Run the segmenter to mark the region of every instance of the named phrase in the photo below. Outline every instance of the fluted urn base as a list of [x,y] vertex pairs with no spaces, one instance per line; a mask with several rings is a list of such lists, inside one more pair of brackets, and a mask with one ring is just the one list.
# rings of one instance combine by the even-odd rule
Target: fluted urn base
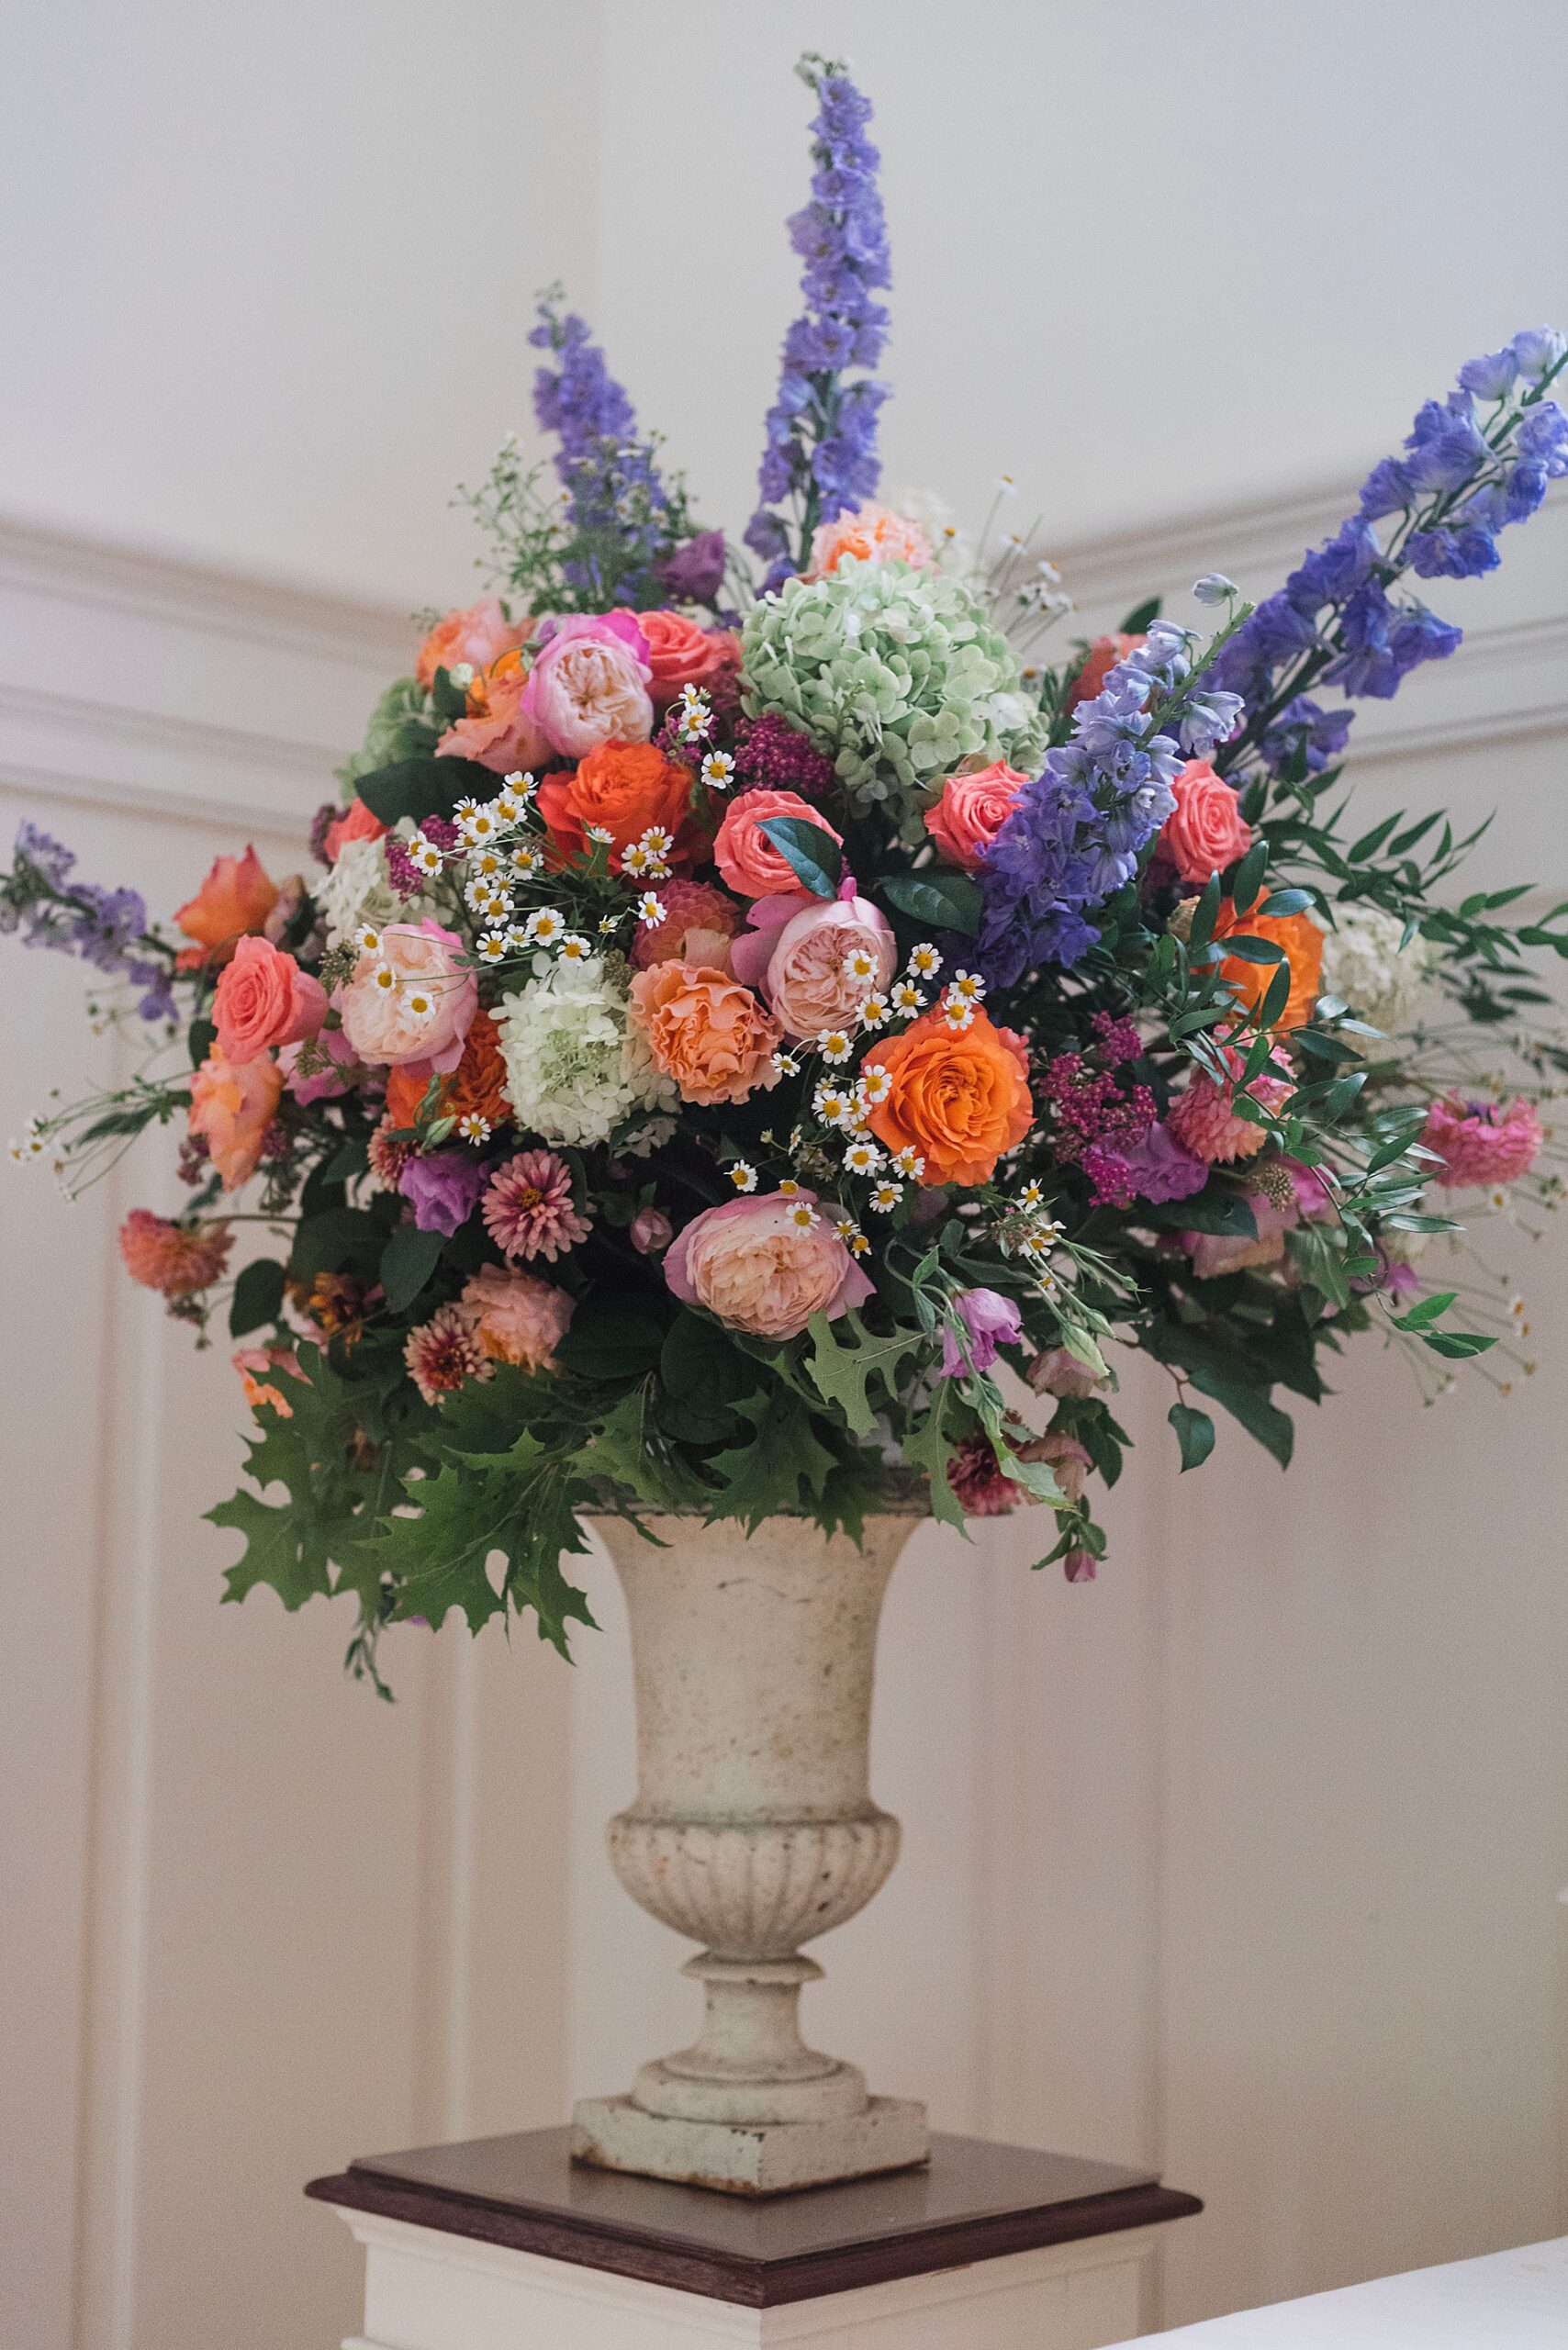
[[868,1796],[868,1752],[875,1639],[884,1587],[918,1513],[868,1517],[861,1548],[796,1519],[775,1519],[747,1538],[734,1527],[666,1516],[646,1519],[652,1541],[622,1520],[597,1521],[625,1589],[632,1628],[638,1726],[638,1798],[609,1828],[610,1858],[626,1891],[661,1921],[707,1945],[683,1970],[705,1986],[704,2026],[691,2046],[642,2066],[629,2096],[583,2101],[574,2114],[573,2154],[580,2161],[748,2194],[778,2192],[919,2164],[930,2150],[924,2106],[870,2095],[859,2068],[808,2048],[799,2031],[800,1989],[822,1974],[800,1945],[855,1915],[879,1887],[898,1857],[899,1826]]

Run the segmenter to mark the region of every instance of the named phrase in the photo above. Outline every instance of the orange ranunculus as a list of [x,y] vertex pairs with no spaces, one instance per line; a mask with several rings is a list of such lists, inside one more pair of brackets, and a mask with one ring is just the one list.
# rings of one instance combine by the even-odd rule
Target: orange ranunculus
[[870,1129],[891,1153],[911,1147],[925,1161],[921,1180],[926,1185],[952,1182],[971,1186],[990,1180],[999,1157],[1020,1142],[1035,1121],[1024,1042],[1013,1030],[996,1027],[983,1009],[977,1009],[969,1027],[954,1032],[941,1008],[934,1006],[901,1034],[875,1042],[865,1059],[864,1073],[881,1067],[891,1080],[886,1095],[868,1111]]
[[630,986],[633,1009],[645,1032],[657,1068],[676,1080],[683,1100],[700,1104],[745,1102],[755,1090],[777,1085],[779,1074],[773,1058],[782,1042],[782,1030],[752,991],[721,970],[668,959],[635,974]]
[[[1295,1029],[1310,1018],[1320,990],[1325,935],[1306,912],[1272,917],[1253,912],[1238,915],[1231,900],[1222,901],[1213,934],[1217,941],[1233,933],[1271,941],[1282,948],[1290,962],[1291,986],[1285,1008],[1276,1025],[1281,1030]],[[1222,974],[1250,1010],[1258,1007],[1278,967],[1254,963],[1238,957],[1226,957],[1221,966]]]
[[179,951],[178,968],[190,969],[227,960],[241,936],[260,934],[278,900],[279,890],[263,868],[252,845],[248,845],[243,857],[218,856],[196,895],[175,912],[174,922],[197,945]]
[[653,744],[608,742],[587,753],[572,774],[548,776],[538,790],[537,803],[556,848],[565,857],[578,855],[588,846],[587,827],[602,827],[611,835],[611,866],[620,870],[620,855],[652,827],[661,827],[675,842],[667,859],[673,869],[689,869],[701,845],[701,834],[690,817],[691,771],[668,758]]

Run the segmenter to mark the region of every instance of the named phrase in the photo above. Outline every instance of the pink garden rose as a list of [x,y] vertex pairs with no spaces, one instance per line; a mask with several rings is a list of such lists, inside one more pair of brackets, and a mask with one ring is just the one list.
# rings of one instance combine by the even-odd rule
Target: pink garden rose
[[808,821],[841,844],[842,837],[819,811],[791,790],[755,789],[744,793],[727,807],[714,841],[713,855],[722,879],[742,897],[756,899],[798,890],[800,878],[780,851],[759,827],[766,822],[780,817]]
[[218,1051],[233,1065],[247,1062],[272,1047],[297,1043],[319,1030],[327,1011],[327,994],[319,980],[302,971],[295,957],[258,935],[241,937],[215,990],[214,1013]]
[[353,978],[335,995],[343,1030],[359,1059],[372,1065],[397,1065],[424,1059],[443,1075],[455,1068],[477,1005],[477,990],[472,970],[461,967],[457,957],[465,952],[461,938],[429,918],[420,924],[392,924],[383,931],[378,953],[361,955]]
[[925,826],[941,849],[956,864],[967,870],[978,869],[984,853],[1015,807],[1019,791],[1029,778],[1004,762],[996,762],[979,772],[947,778],[938,802],[925,812]]
[[823,1215],[803,1230],[792,1219],[802,1205],[814,1206],[814,1194],[802,1191],[790,1197],[777,1193],[738,1198],[701,1213],[677,1236],[663,1262],[668,1286],[682,1302],[700,1304],[728,1326],[764,1337],[781,1339],[798,1336],[816,1312],[831,1320],[864,1302],[874,1287]]
[[651,738],[655,722],[648,643],[631,611],[615,611],[600,615],[573,615],[557,622],[534,663],[522,699],[522,709],[539,726],[556,754],[577,760],[604,743],[643,744]]
[[[752,910],[753,927],[732,942],[731,959],[737,977],[761,987],[774,1014],[789,1035],[800,1039],[854,1024],[868,995],[889,985],[896,965],[896,946],[889,922],[873,903],[852,894],[828,901],[801,891],[758,901]],[[873,965],[869,976],[858,976],[847,967],[851,955],[865,955]]]

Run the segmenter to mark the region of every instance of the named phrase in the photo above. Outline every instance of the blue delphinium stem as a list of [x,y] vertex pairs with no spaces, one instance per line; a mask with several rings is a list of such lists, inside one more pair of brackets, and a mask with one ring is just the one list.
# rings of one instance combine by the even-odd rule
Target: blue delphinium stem
[[536,370],[533,397],[537,421],[561,442],[554,466],[565,489],[576,543],[563,569],[571,587],[599,602],[619,599],[644,606],[660,599],[654,566],[668,551],[670,534],[666,522],[670,501],[648,442],[638,435],[636,415],[625,390],[610,376],[602,350],[591,341],[587,323],[575,313],[561,314],[554,293],[541,298],[530,342],[554,354],[559,365]]
[[141,990],[138,1010],[146,1021],[172,1017],[175,1009],[171,989],[174,950],[147,933],[147,909],[140,893],[130,889],[109,889],[72,879],[75,855],[26,820],[17,834],[13,872],[0,877],[0,933],[19,931],[23,943],[75,955],[109,978],[124,980]]
[[819,99],[813,124],[812,200],[788,224],[792,244],[805,263],[801,281],[805,308],[785,335],[779,391],[767,419],[767,444],[759,473],[760,503],[745,532],[745,543],[769,565],[764,585],[770,588],[806,565],[816,526],[872,497],[880,476],[876,442],[878,416],[889,388],[868,375],[846,382],[846,371],[876,368],[884,346],[889,312],[873,296],[890,283],[885,217],[877,182],[878,151],[864,134],[872,110],[842,65],[808,53],[796,69]]

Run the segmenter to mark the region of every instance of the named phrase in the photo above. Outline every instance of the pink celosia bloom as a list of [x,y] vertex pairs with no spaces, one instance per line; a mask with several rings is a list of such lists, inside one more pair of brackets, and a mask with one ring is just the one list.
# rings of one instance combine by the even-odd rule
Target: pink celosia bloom
[[184,1296],[213,1285],[224,1273],[232,1241],[231,1228],[222,1223],[201,1226],[183,1225],[140,1208],[129,1213],[119,1230],[118,1240],[123,1259],[134,1281],[170,1298]]
[[576,1302],[567,1292],[537,1276],[510,1269],[486,1267],[469,1280],[463,1292],[462,1307],[472,1318],[476,1336],[487,1361],[501,1360],[534,1372],[555,1368],[554,1348],[570,1326]]
[[[1262,1148],[1267,1137],[1265,1127],[1236,1115],[1233,1107],[1235,1087],[1230,1081],[1222,1086],[1208,1073],[1195,1070],[1183,1091],[1171,1102],[1165,1124],[1183,1147],[1208,1164],[1227,1164],[1252,1158]],[[1278,1112],[1292,1091],[1291,1082],[1282,1076],[1261,1074],[1246,1089],[1250,1099],[1268,1111]],[[1238,1076],[1244,1065],[1242,1056],[1231,1047],[1221,1047],[1233,1076]]]
[[481,1202],[481,1216],[491,1237],[506,1256],[529,1260],[541,1256],[551,1261],[588,1237],[591,1223],[574,1209],[571,1169],[554,1152],[541,1149],[521,1151],[497,1168]]
[[450,1304],[440,1308],[431,1319],[409,1333],[405,1347],[405,1361],[423,1401],[433,1405],[442,1394],[454,1392],[469,1380],[487,1380],[493,1375],[494,1364],[476,1334],[475,1315],[465,1306]]
[[644,970],[664,960],[680,960],[730,972],[732,941],[742,927],[743,912],[734,901],[715,885],[678,878],[661,884],[655,892],[666,911],[664,922],[652,925],[640,923],[630,956],[633,966]]
[[1444,1188],[1486,1187],[1516,1181],[1530,1169],[1545,1138],[1535,1109],[1520,1096],[1505,1112],[1500,1105],[1461,1102],[1450,1096],[1432,1104],[1420,1138],[1424,1146],[1439,1155],[1443,1163],[1432,1180]]

